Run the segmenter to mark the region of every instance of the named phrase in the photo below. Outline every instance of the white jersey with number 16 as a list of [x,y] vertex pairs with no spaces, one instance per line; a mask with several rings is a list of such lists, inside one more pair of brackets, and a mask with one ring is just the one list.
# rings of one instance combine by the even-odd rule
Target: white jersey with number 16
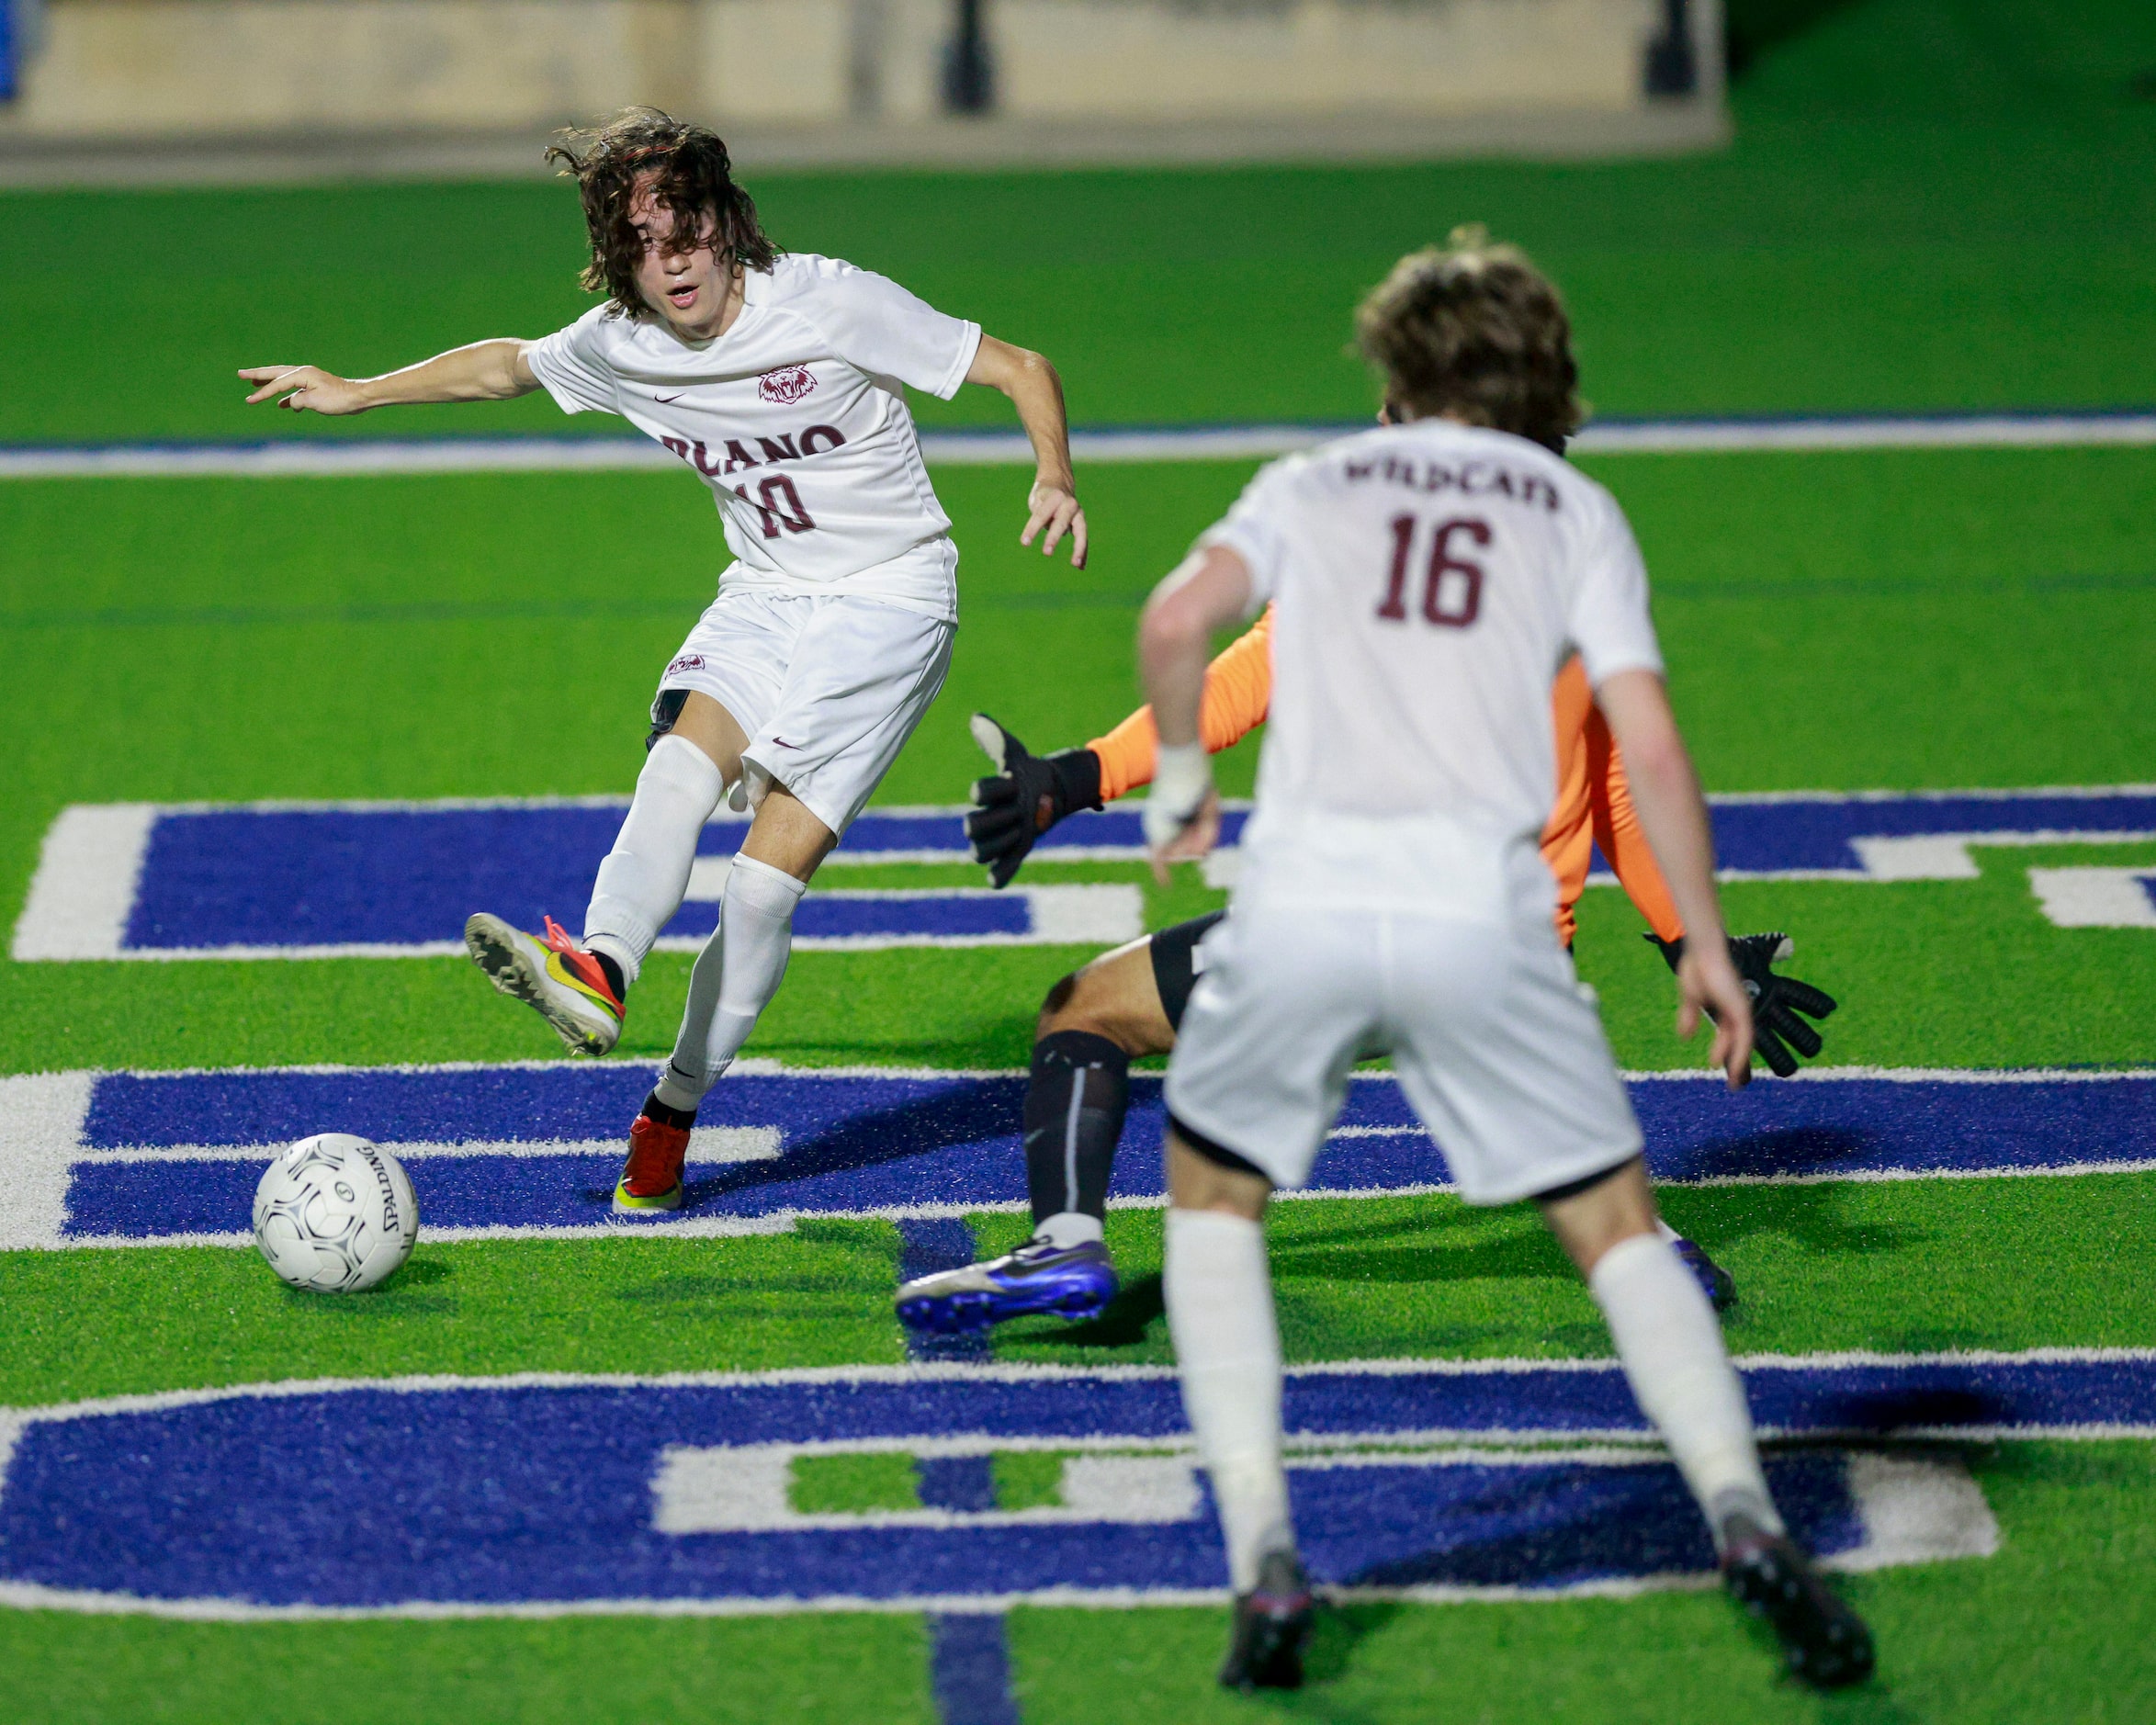
[[1559,667],[1576,649],[1594,684],[1624,669],[1661,670],[1642,563],[1630,527],[1610,494],[1554,454],[1514,434],[1425,419],[1352,436],[1268,466],[1202,542],[1235,548],[1250,569],[1254,608],[1275,600],[1272,699],[1259,775],[1258,836],[1330,817],[1353,824],[1434,815],[1459,828],[1531,843],[1548,818],[1556,795],[1551,688]]

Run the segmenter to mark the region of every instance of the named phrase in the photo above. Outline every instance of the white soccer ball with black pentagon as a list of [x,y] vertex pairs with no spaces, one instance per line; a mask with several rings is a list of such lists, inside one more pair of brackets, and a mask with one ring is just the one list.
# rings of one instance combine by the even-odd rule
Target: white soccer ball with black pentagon
[[280,1278],[296,1288],[322,1292],[354,1292],[378,1285],[408,1259],[417,1235],[417,1208],[410,1178],[395,1156],[354,1133],[331,1133],[309,1137],[291,1144],[270,1164],[258,1185],[252,1213],[256,1242],[264,1257]]

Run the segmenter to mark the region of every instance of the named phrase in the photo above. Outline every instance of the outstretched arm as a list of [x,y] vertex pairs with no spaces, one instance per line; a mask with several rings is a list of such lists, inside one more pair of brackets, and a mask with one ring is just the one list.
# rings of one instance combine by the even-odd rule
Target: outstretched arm
[[[1157,741],[1152,709],[1144,705],[1104,736],[1084,746],[1037,758],[1015,736],[985,713],[973,715],[971,731],[992,762],[994,772],[975,782],[965,826],[976,860],[989,867],[992,885],[1006,886],[1038,839],[1076,809],[1096,809],[1153,779]],[[1263,722],[1270,705],[1271,610],[1212,661],[1206,672],[1200,724],[1201,738],[1209,753],[1224,750]]]
[[1714,880],[1710,821],[1692,764],[1676,723],[1661,675],[1640,669],[1611,674],[1595,692],[1626,762],[1633,801],[1686,931],[1686,950],[1676,971],[1681,999],[1676,1029],[1683,1037],[1694,1034],[1703,1009],[1715,1019],[1712,1062],[1725,1070],[1732,1088],[1741,1088],[1749,1078],[1753,1034],[1751,1001],[1731,962]]
[[1073,568],[1085,567],[1088,541],[1085,517],[1076,497],[1065,403],[1058,373],[1043,355],[983,334],[965,381],[995,389],[1011,400],[1036,457],[1036,478],[1029,494],[1029,518],[1020,544],[1030,547],[1045,527],[1043,553],[1051,555],[1067,533],[1070,536]]
[[[1270,639],[1272,613],[1270,607],[1254,626],[1213,660],[1207,670],[1200,719],[1200,735],[1209,753],[1228,749],[1264,721],[1269,710],[1271,670]],[[1157,739],[1153,712],[1149,705],[1137,710],[1107,733],[1086,745],[1100,759],[1100,794],[1103,801],[1112,801],[1152,780]]]
[[371,378],[346,379],[311,366],[273,366],[242,368],[238,377],[258,386],[247,399],[249,405],[275,399],[277,405],[297,412],[313,411],[327,415],[349,415],[379,406],[514,399],[540,387],[526,357],[527,342],[507,338],[481,342],[447,352],[413,366]]

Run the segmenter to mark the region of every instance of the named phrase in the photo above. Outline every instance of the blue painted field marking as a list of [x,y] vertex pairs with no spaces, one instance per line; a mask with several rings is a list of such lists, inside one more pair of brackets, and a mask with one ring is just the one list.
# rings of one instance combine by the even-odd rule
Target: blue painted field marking
[[943,1725],[1020,1725],[1021,1716],[1010,1689],[1007,1621],[1002,1612],[961,1613],[935,1612],[926,1618],[931,1641],[931,1686]]
[[[810,1214],[934,1219],[1024,1205],[1024,1169],[1019,1142],[1023,1078],[1016,1075],[736,1070],[711,1095],[702,1125],[775,1140],[777,1156],[689,1165],[686,1207],[669,1221],[615,1223],[608,1212],[623,1133],[650,1083],[649,1068],[626,1063],[563,1063],[527,1066],[250,1070],[174,1074],[56,1074],[0,1079],[0,1246],[120,1245],[182,1238],[243,1244],[254,1187],[271,1147],[322,1130],[354,1131],[396,1149],[412,1176],[425,1235],[438,1239],[496,1231],[572,1234],[625,1225],[739,1233]],[[1656,1178],[1670,1182],[1726,1183],[2134,1171],[2156,1166],[2156,1074],[1829,1074],[1758,1083],[1734,1097],[1692,1075],[1635,1077],[1630,1087]],[[1387,1074],[1352,1082],[1338,1134],[1317,1163],[1312,1192],[1322,1195],[1407,1194],[1446,1187],[1451,1172]],[[1160,1081],[1138,1077],[1111,1195],[1115,1204],[1159,1203]],[[920,1249],[971,1257],[954,1219],[919,1235]]]
[[[538,1066],[243,1071],[169,1075],[42,1075],[9,1079],[0,1160],[17,1217],[46,1220],[6,1232],[8,1245],[96,1244],[205,1235],[241,1241],[259,1167],[270,1146],[323,1129],[353,1130],[397,1148],[413,1176],[425,1229],[437,1239],[472,1231],[570,1232],[606,1228],[620,1133],[648,1088],[649,1070],[623,1063]],[[1640,1078],[1631,1087],[1656,1176],[1670,1182],[1868,1178],[2147,1167],[2156,1143],[2156,1075],[1857,1075],[1756,1085],[1737,1098],[1685,1077]],[[677,1219],[644,1226],[758,1226],[797,1214],[943,1216],[1022,1204],[1024,1175],[1017,1141],[1022,1078],[993,1075],[739,1071],[714,1092],[707,1125],[775,1135],[781,1154],[768,1159],[690,1166],[689,1203]],[[1352,1084],[1339,1135],[1317,1165],[1316,1191],[1367,1195],[1433,1189],[1450,1172],[1387,1076]],[[1112,1196],[1116,1202],[1158,1201],[1158,1080],[1140,1077]]]
[[[141,805],[79,806],[63,811],[50,831],[12,948],[17,959],[227,957],[423,956],[461,953],[465,917],[484,908],[531,930],[546,916],[579,928],[599,862],[614,842],[626,799],[474,804],[174,807]],[[910,944],[1115,943],[1141,932],[1142,896],[1132,885],[1030,884],[998,894],[984,886],[863,891],[819,884],[796,910],[796,946],[842,950]],[[842,882],[845,864],[970,861],[958,810],[869,810],[847,834],[824,881]],[[1044,857],[1143,856],[1135,814],[1078,815],[1040,848]],[[719,874],[700,872],[659,943],[663,950],[696,950],[717,925]],[[699,856],[717,864],[739,850],[747,822],[729,814],[704,829]]]
[[[481,908],[534,929],[546,913],[576,927],[626,803],[594,801],[228,806],[74,806],[55,819],[14,936],[17,959],[426,955],[459,952],[464,917]],[[1724,877],[1887,883],[1977,878],[1971,847],[2156,841],[2156,786],[2049,790],[1732,795],[1710,798]],[[1122,937],[1136,913],[1126,885],[1026,885],[998,895],[981,888],[867,894],[826,885],[811,891],[798,914],[799,944],[843,946],[1019,941],[1106,942]],[[871,809],[851,829],[830,864],[967,862],[959,809]],[[1144,854],[1137,811],[1120,807],[1073,815],[1038,844],[1040,861],[1138,861]],[[693,949],[715,925],[717,904],[705,886],[683,908],[660,944]],[[737,850],[744,826],[730,816],[705,828],[700,854],[715,863]],[[1223,841],[1237,843],[1243,812],[1227,815]]]
[[[920,1277],[954,1269],[974,1262],[977,1249],[971,1225],[961,1216],[900,1218],[897,1223],[903,1243],[897,1280],[902,1284]],[[909,1357],[923,1360],[988,1359],[992,1355],[989,1335],[985,1331],[943,1335],[908,1329],[904,1336]],[[929,1502],[927,1479],[923,1478],[923,1503]]]
[[[13,1412],[13,1453],[0,1482],[0,1602],[96,1608],[133,1605],[199,1615],[583,1609],[985,1608],[1023,1601],[1217,1598],[1225,1573],[1213,1517],[1201,1496],[1140,1513],[946,1511],[899,1517],[792,1517],[781,1504],[744,1522],[664,1500],[665,1457],[776,1458],[783,1498],[786,1457],[852,1446],[943,1455],[1025,1449],[1109,1459],[1135,1450],[1189,1465],[1177,1384],[1167,1370],[899,1366],[659,1380],[555,1378],[243,1387]],[[1431,1597],[1633,1587],[1707,1571],[1711,1552],[1674,1470],[1645,1447],[1645,1426],[1613,1361],[1371,1362],[1291,1369],[1285,1404],[1293,1499],[1313,1572],[1331,1585]],[[2050,1350],[2027,1354],[1772,1359],[1740,1361],[1762,1429],[1805,1438],[2156,1437],[2156,1350]],[[1769,1475],[1793,1526],[1817,1549],[1856,1567],[1988,1551],[1997,1532],[1967,1475],[1891,1450],[1812,1449],[1772,1456]],[[1504,1448],[1527,1438],[1572,1444],[1557,1450]],[[705,1474],[738,1489],[745,1464]]]

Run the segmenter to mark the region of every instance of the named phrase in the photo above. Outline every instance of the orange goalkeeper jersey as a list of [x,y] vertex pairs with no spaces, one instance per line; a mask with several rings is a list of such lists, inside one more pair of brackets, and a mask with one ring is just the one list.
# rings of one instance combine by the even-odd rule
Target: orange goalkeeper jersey
[[[1586,882],[1593,848],[1598,844],[1630,898],[1659,936],[1672,941],[1682,934],[1682,925],[1634,811],[1617,744],[1594,700],[1584,667],[1576,656],[1563,666],[1553,688],[1558,791],[1556,806],[1541,840],[1542,853],[1559,885],[1557,921],[1561,938],[1570,944],[1575,929],[1575,908]],[[1228,748],[1264,720],[1270,704],[1272,609],[1269,606],[1253,626],[1214,659],[1208,670],[1201,715],[1201,738],[1210,752]],[[1150,781],[1158,740],[1149,705],[1088,745],[1101,760],[1101,794],[1109,802]]]

